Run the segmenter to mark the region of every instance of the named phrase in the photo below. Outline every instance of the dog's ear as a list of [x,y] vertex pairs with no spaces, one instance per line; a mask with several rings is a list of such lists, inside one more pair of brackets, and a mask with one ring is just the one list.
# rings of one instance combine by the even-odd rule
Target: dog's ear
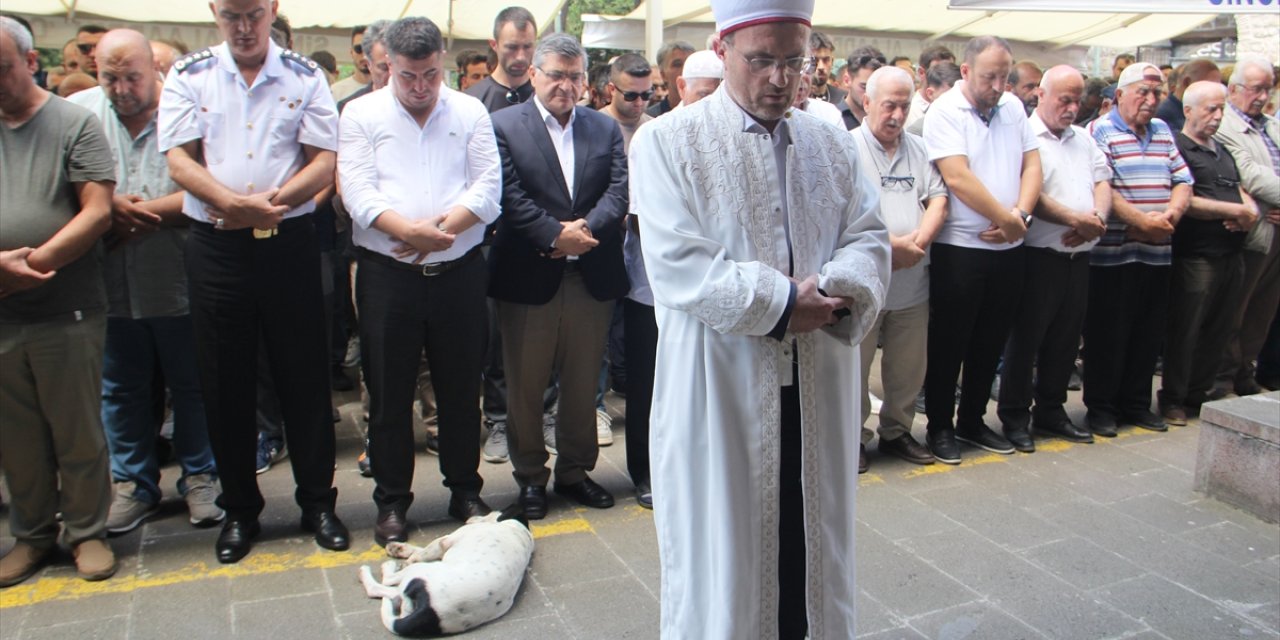
[[499,522],[510,520],[515,520],[519,522],[528,529],[529,527],[529,522],[524,512],[522,505],[517,501],[503,509],[497,520]]

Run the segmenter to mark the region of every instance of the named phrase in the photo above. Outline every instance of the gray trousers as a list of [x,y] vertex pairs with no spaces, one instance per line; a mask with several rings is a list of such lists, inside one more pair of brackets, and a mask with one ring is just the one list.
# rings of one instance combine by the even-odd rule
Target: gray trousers
[[4,423],[0,431],[0,462],[11,494],[10,528],[16,539],[43,550],[56,544],[59,527],[55,514],[62,513],[66,542],[73,546],[84,540],[106,537],[105,523],[112,497],[108,452],[101,418],[101,385],[106,325],[105,315],[99,314],[24,324],[0,324],[0,415]]
[[1261,349],[1280,301],[1280,227],[1274,235],[1270,249],[1265,254],[1247,250],[1242,252],[1244,257],[1244,274],[1239,305],[1233,332],[1223,356],[1219,372],[1217,385],[1226,389],[1239,388],[1253,378],[1255,369],[1254,361]]
[[[879,314],[872,328],[861,344],[862,424],[865,425],[869,411],[869,374],[878,343],[883,349],[880,365],[883,394],[877,431],[882,441],[892,440],[910,432],[915,415],[914,402],[924,380],[926,370],[929,305],[927,301],[919,305],[896,311],[884,311]],[[861,430],[861,441],[865,445],[873,439],[873,432],[864,426]]]
[[520,486],[545,486],[550,476],[542,433],[544,393],[552,376],[557,375],[561,385],[556,431],[557,458],[554,466],[557,483],[572,484],[583,480],[597,462],[595,397],[614,301],[598,301],[589,294],[578,270],[571,265],[565,272],[556,295],[547,304],[533,305],[497,301],[507,388],[507,421],[510,458],[514,468],[513,474]]
[[1244,269],[1240,253],[1217,257],[1175,257],[1171,276],[1170,299],[1161,388],[1158,394],[1160,406],[1200,405],[1213,387],[1224,349],[1230,336],[1236,309],[1240,307],[1240,289]]

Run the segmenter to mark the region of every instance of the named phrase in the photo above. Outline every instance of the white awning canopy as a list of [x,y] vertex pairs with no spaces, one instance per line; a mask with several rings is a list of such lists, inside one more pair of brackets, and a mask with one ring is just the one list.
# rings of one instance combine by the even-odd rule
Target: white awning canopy
[[[347,28],[380,19],[396,19],[406,16],[424,16],[436,22],[446,36],[466,40],[485,40],[491,37],[494,17],[503,9],[516,3],[530,10],[537,20],[540,30],[546,31],[567,0],[368,0],[346,1],[316,0],[281,0],[279,10],[286,15],[294,29],[319,28]],[[3,11],[36,15],[65,15],[85,13],[127,22],[148,23],[213,23],[207,2],[199,0],[158,1],[154,0],[4,0]]]

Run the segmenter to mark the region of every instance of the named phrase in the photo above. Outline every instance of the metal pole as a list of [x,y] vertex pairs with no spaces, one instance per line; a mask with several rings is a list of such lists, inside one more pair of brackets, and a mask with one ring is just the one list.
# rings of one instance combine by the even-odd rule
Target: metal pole
[[662,45],[664,37],[664,27],[662,6],[664,0],[645,0],[646,8],[645,33],[645,42],[646,58],[652,63],[656,63],[657,54]]

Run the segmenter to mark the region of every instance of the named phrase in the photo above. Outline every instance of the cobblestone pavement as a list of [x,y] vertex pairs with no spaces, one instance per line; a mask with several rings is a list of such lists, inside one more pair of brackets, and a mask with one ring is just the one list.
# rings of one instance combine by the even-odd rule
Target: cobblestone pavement
[[[1044,439],[1035,454],[997,455],[966,448],[963,465],[919,467],[871,452],[872,468],[860,481],[858,500],[859,638],[1036,639],[1068,640],[1110,638],[1196,640],[1280,637],[1280,528],[1191,491],[1199,425],[1159,433],[1125,429],[1118,438],[1089,445]],[[237,565],[219,565],[212,554],[217,530],[193,530],[173,486],[176,468],[165,469],[166,501],[160,514],[135,531],[111,540],[122,564],[115,579],[95,584],[77,580],[68,554],[28,582],[0,592],[0,639],[115,638],[389,638],[379,619],[377,602],[365,599],[356,568],[385,559],[373,540],[372,482],[356,473],[358,397],[349,393],[335,396],[344,418],[339,425],[338,512],[354,532],[351,552],[324,552],[298,530],[289,465],[282,464],[259,476],[268,504],[263,516],[264,534],[249,557]],[[636,505],[625,469],[621,399],[609,394],[617,443],[604,449],[593,477],[618,496],[617,507],[601,511],[575,507],[551,493],[551,514],[533,527],[538,549],[515,606],[503,619],[467,634],[466,638],[594,639],[657,638],[659,573],[651,512]],[[411,542],[422,543],[457,526],[446,515],[447,497],[434,456],[419,454]],[[498,507],[510,503],[517,493],[507,465],[481,463],[487,501]],[[1084,414],[1076,391],[1068,412],[1079,422]],[[0,544],[6,552],[12,541],[3,527]]]

